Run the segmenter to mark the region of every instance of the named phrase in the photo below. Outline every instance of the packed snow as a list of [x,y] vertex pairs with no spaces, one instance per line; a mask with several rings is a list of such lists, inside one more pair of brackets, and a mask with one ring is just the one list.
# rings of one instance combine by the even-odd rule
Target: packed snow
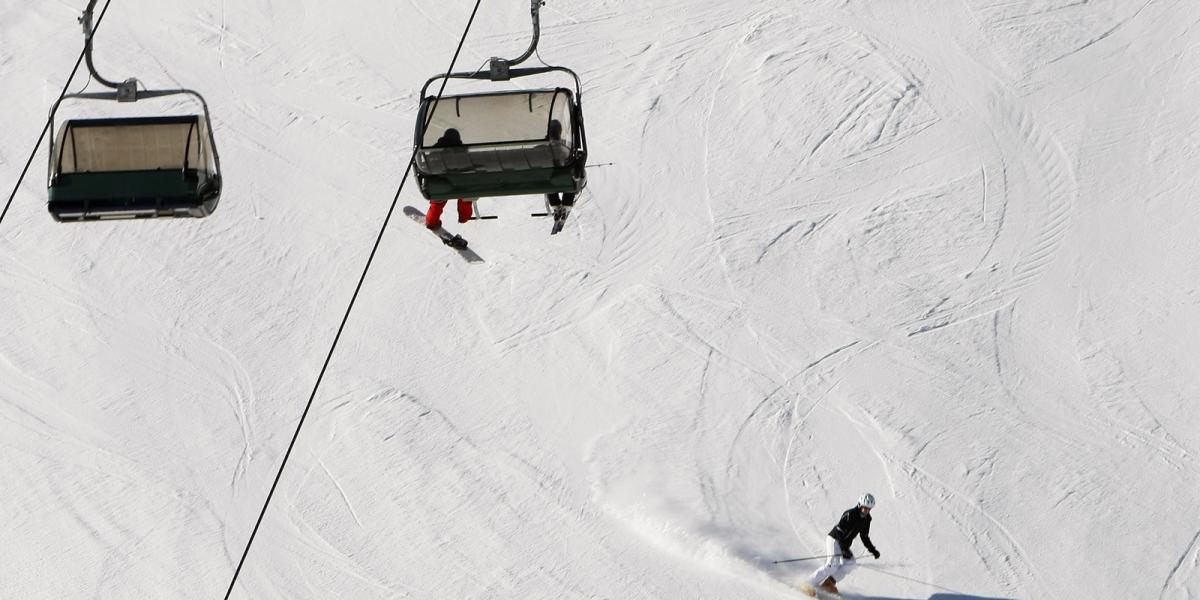
[[[663,0],[548,0],[537,58],[580,73],[591,157],[588,184],[562,234],[551,237],[540,197],[483,198],[477,209],[500,219],[449,225],[486,261],[471,265],[398,212],[405,204],[426,209],[413,180],[407,182],[232,596],[241,599],[363,598],[690,599],[791,598],[820,561],[773,562],[825,553],[824,535],[864,491],[877,497],[871,536],[881,553],[838,585],[856,599],[1200,598],[1200,235],[1200,109],[1200,5],[1193,0]],[[210,218],[56,224],[45,211],[44,143],[0,230],[0,598],[216,598],[224,596],[406,168],[421,85],[448,65],[473,1],[113,0],[96,36],[96,68],[108,78],[200,90],[212,110],[226,184],[219,209]],[[8,197],[80,50],[79,2],[0,1],[0,187]],[[457,66],[472,71],[493,56],[517,56],[531,39],[527,0],[484,1]],[[118,105],[68,101],[57,117],[193,113],[187,99]],[[551,76],[487,88],[567,85]]]

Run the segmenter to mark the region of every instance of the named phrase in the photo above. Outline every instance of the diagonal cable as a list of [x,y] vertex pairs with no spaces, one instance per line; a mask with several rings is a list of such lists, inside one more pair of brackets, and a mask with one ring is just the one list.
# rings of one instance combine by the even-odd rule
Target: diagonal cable
[[[42,131],[3,209],[0,213],[0,225],[2,223],[37,153],[50,127],[52,116],[47,119]],[[87,44],[81,53],[71,72],[55,105],[65,97],[70,85],[79,69],[87,52]],[[112,0],[106,0],[103,8],[91,31],[92,36],[97,31]]]
[[[371,266],[396,207],[405,183],[410,175],[418,148],[415,144],[399,186],[396,192],[359,280],[321,369],[271,487],[224,596],[225,600],[230,598],[264,518],[307,417],[311,409],[320,386]],[[477,0],[446,73],[452,73],[479,8],[482,0]],[[442,97],[449,78],[444,78],[435,101],[433,111]]]

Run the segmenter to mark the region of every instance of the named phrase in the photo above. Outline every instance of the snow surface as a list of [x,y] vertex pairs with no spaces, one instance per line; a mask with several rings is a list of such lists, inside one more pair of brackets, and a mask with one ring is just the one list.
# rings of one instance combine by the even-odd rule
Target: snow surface
[[[502,219],[458,227],[487,262],[470,266],[398,213],[390,225],[241,577],[234,598],[788,599],[815,564],[770,561],[823,553],[823,535],[864,490],[879,498],[872,535],[881,551],[841,585],[864,599],[1193,598],[1200,596],[1200,338],[1200,176],[1200,5],[1194,0],[662,0],[550,0],[543,12],[542,59],[580,71],[594,163],[588,187],[563,234],[551,238],[535,197],[482,200],[479,209]],[[445,67],[473,3],[276,0],[178,2],[115,0],[96,38],[100,74],[201,90],[212,108],[227,183],[219,210],[210,219],[58,225],[44,212],[44,147],[0,231],[0,598],[215,598],[223,596],[408,160],[418,89]],[[75,20],[84,3],[0,0],[0,188],[8,195],[82,43]],[[527,1],[485,1],[458,67],[520,53],[529,41]],[[68,103],[60,116],[189,112],[194,105],[169,100],[118,107]],[[410,180],[399,203],[425,207]]]

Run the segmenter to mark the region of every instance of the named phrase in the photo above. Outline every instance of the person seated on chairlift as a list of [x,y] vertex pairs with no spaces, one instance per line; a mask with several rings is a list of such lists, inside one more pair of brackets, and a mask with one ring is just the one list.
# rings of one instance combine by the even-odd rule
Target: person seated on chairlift
[[[556,217],[565,210],[573,206],[576,195],[572,192],[565,192],[560,195],[556,192],[546,194],[548,203]],[[555,118],[549,121],[547,139],[551,142],[553,147],[553,142],[562,142],[562,123]]]
[[[439,229],[442,225],[440,218],[446,204],[446,200],[430,200],[429,208],[426,214],[426,226],[430,229]],[[459,130],[449,127],[433,146],[436,147],[451,147],[464,146]],[[459,198],[457,202],[458,223],[467,223],[473,215],[473,204],[478,198]]]

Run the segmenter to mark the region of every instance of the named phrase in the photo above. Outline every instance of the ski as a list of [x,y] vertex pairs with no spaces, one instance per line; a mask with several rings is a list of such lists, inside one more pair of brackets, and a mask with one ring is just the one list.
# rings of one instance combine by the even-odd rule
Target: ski
[[452,248],[461,256],[470,263],[475,263],[484,262],[481,256],[468,248],[468,241],[460,235],[452,234],[441,227],[434,229],[428,229],[425,225],[425,213],[414,207],[410,206],[405,206],[403,210],[404,214],[440,239],[442,243]]
[[574,205],[573,200],[570,204],[560,203],[550,198],[557,194],[548,194],[546,200],[546,211],[529,213],[533,217],[542,217],[553,216],[553,222],[551,235],[558,234],[562,229]]
[[551,235],[555,235],[561,231],[570,213],[572,206],[559,206],[553,208],[554,223],[551,230]]
[[844,595],[840,592],[832,592],[815,588],[806,582],[798,585],[797,587],[805,596],[815,598],[819,600],[844,600],[852,597]]

